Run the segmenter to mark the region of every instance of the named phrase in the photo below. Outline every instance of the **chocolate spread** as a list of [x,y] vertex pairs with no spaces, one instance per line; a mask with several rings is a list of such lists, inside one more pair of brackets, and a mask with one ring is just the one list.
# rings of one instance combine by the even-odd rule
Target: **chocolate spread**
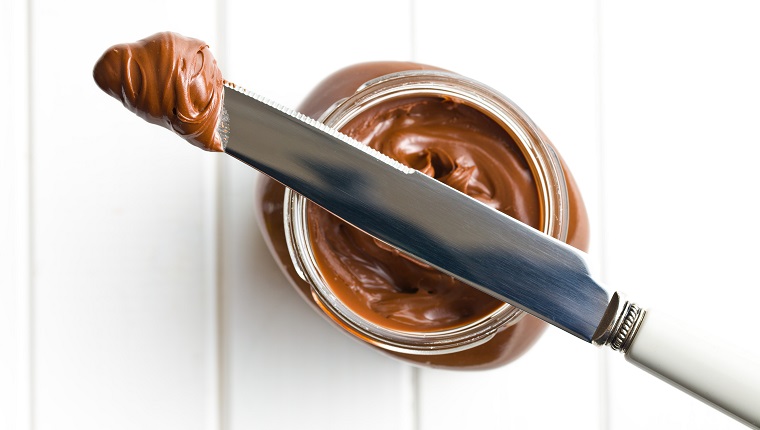
[[122,102],[125,107],[147,121],[172,130],[192,144],[208,151],[224,152],[221,139],[216,131],[223,97],[223,77],[207,44],[199,40],[164,31],[134,43],[115,45],[107,50],[96,63],[93,72],[94,79],[102,90]]
[[[387,101],[364,112],[342,129],[344,133],[492,207],[536,228],[540,227],[541,211],[536,183],[530,168],[517,145],[507,131],[480,111],[454,101],[430,97]],[[417,331],[442,330],[461,326],[485,317],[500,307],[503,303],[445,274],[403,254],[353,227],[315,205],[310,205],[308,214],[311,242],[318,265],[331,288],[342,301],[364,318],[387,328]]]

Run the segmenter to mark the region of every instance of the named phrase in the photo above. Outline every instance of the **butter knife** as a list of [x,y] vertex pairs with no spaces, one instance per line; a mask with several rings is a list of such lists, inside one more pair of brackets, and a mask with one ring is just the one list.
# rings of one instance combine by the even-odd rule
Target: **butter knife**
[[749,426],[760,428],[760,362],[722,344],[719,339],[706,340],[656,311],[646,310],[615,292],[610,294],[594,279],[583,252],[529,227],[312,119],[242,89],[225,85],[222,117],[218,129],[225,145],[225,152],[273,178],[365,232],[503,301],[511,304],[587,342],[622,352],[628,361],[689,393]]

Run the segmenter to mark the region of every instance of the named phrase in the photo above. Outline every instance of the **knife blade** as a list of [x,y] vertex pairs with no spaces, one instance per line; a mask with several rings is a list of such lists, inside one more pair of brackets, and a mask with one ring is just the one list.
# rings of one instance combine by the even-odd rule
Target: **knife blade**
[[609,302],[609,295],[591,276],[585,259],[579,251],[546,235],[536,234],[533,229],[428,176],[402,165],[377,151],[315,121],[259,98],[225,86],[225,108],[229,116],[226,152],[284,184],[351,224],[377,238],[501,300],[514,305],[590,343]]
[[647,311],[617,293],[609,294],[591,274],[585,254],[384,155],[306,116],[242,89],[226,84],[219,131],[228,154],[268,175],[351,224],[394,247],[484,292],[513,305],[589,343],[607,345],[625,354],[627,360],[748,425],[760,427],[760,365],[756,358],[730,352],[730,348],[717,342],[705,340],[655,313],[652,318]]

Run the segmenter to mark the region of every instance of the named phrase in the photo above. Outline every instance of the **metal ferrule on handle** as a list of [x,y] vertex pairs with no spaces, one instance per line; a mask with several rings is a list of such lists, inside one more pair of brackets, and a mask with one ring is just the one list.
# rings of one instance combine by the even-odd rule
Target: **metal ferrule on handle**
[[637,305],[627,300],[621,294],[616,292],[611,299],[606,312],[593,338],[593,343],[599,346],[608,345],[614,350],[619,352],[626,353],[634,339],[645,316],[646,311]]

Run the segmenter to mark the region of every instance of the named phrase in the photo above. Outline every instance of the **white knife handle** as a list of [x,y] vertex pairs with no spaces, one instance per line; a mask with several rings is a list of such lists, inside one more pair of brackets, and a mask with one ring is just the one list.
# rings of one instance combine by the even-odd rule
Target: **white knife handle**
[[707,339],[703,336],[692,332],[675,322],[668,319],[657,311],[647,310],[625,355],[628,361],[652,374],[708,403],[748,425],[760,428],[760,363],[728,345],[723,344],[716,339]]
[[760,429],[760,359],[748,355],[714,338],[710,339],[666,318],[658,312],[646,311],[615,292],[593,338],[593,343],[597,345],[609,345],[612,349],[623,353],[628,361],[718,409],[750,427]]
[[662,316],[659,312],[645,311],[616,292],[612,298],[593,340],[596,345],[608,345],[614,350],[624,353],[628,361],[750,426],[760,429],[760,362],[714,339],[707,339]]

